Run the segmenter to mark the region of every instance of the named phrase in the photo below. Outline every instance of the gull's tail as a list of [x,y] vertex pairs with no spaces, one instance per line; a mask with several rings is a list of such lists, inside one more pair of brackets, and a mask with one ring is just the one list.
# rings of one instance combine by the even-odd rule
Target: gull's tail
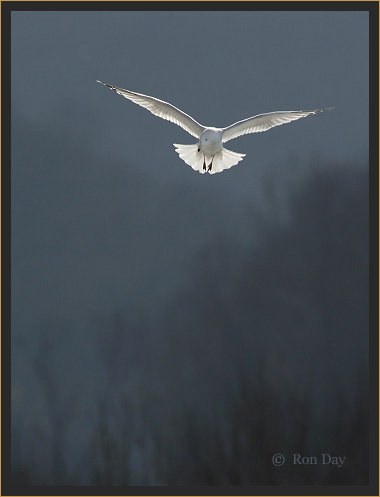
[[242,160],[245,154],[236,153],[224,148],[221,149],[213,158],[205,156],[201,151],[198,151],[198,144],[188,145],[174,144],[176,151],[184,162],[192,167],[193,169],[198,171],[203,174],[208,171],[211,174],[217,173],[230,168]]

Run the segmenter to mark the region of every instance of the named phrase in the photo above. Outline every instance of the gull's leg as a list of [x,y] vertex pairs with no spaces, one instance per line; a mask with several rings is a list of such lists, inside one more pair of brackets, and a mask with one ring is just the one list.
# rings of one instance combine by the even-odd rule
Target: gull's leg
[[205,158],[204,156],[203,169],[204,170],[206,170],[206,167]]
[[212,159],[208,167],[208,172],[210,172],[212,168],[212,165],[213,159]]

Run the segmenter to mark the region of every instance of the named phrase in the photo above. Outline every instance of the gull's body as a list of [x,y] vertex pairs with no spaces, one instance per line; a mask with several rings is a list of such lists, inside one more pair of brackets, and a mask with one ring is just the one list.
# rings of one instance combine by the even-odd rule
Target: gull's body
[[273,127],[299,119],[332,108],[303,111],[280,111],[257,115],[243,120],[224,128],[207,127],[200,124],[191,117],[172,105],[159,99],[119,88],[100,81],[97,81],[137,104],[145,108],[155,115],[178,125],[199,140],[197,144],[186,145],[174,144],[177,152],[182,159],[195,170],[201,173],[209,172],[211,174],[230,168],[242,160],[245,155],[231,151],[223,147],[224,143],[239,136],[246,134],[266,131]]

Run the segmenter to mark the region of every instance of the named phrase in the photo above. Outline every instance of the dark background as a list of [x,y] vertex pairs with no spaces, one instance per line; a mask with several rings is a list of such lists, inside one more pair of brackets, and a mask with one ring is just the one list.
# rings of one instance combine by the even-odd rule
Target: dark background
[[[368,12],[211,12],[28,12],[12,12],[12,476],[14,485],[175,485],[368,484]],[[193,137],[97,84],[96,79],[171,102],[204,125],[224,126],[262,112],[336,107],[332,111],[231,142],[231,150],[247,154],[242,163],[219,175],[199,175],[178,158],[172,143],[195,143]],[[293,453],[320,458],[321,453],[347,457],[341,469],[330,465],[301,466],[291,464]],[[271,464],[273,453],[283,453],[288,460],[280,469]]]

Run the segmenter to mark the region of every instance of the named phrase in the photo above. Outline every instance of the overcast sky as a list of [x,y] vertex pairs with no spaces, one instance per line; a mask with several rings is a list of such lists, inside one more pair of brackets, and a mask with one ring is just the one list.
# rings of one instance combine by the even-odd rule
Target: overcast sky
[[[263,193],[260,185],[265,171],[275,167],[277,175],[285,174],[288,160],[301,161],[317,157],[334,160],[365,160],[368,154],[368,12],[127,12],[12,12],[12,82],[13,144],[17,144],[17,158],[12,167],[13,180],[14,236],[22,236],[29,228],[35,235],[37,227],[19,210],[24,202],[27,213],[36,212],[25,194],[40,203],[44,198],[46,207],[52,213],[59,203],[62,211],[76,210],[75,202],[85,202],[90,190],[109,182],[108,207],[115,199],[114,184],[126,193],[125,202],[130,201],[127,189],[135,175],[149,191],[159,185],[158,194],[174,186],[182,202],[177,202],[177,211],[183,209],[190,213],[200,208],[201,222],[193,215],[193,222],[206,234],[222,225],[224,211],[239,213],[239,201],[259,203]],[[206,125],[223,126],[262,112],[320,108],[334,106],[334,110],[259,134],[245,136],[231,142],[231,150],[247,154],[242,163],[228,171],[212,176],[196,173],[180,159],[174,150],[173,143],[193,143],[194,139],[180,128],[158,118],[95,82],[96,79],[168,101]],[[138,211],[132,214],[135,223],[158,200],[145,194]],[[64,239],[80,237],[81,228],[69,230]],[[29,181],[25,192],[17,188],[18,180]],[[199,208],[205,194],[211,204]],[[190,192],[186,202],[180,191]],[[116,208],[126,210],[122,202]],[[137,196],[138,186],[131,189]],[[91,201],[99,201],[98,193]],[[165,225],[176,225],[176,220]],[[26,143],[33,142],[27,150]]]
[[[312,160],[366,161],[368,154],[368,12],[36,12],[12,12],[12,200],[13,298],[14,326],[37,321],[46,314],[68,318],[89,314],[101,304],[111,306],[138,301],[144,305],[147,294],[153,302],[159,301],[167,288],[174,289],[196,249],[219,235],[239,241],[246,236],[246,204],[264,212],[269,207],[264,182],[282,184],[293,181],[294,163]],[[168,101],[206,125],[224,126],[262,112],[336,107],[334,109],[260,134],[247,135],[231,142],[231,150],[247,154],[242,163],[218,175],[200,175],[185,164],[174,151],[173,143],[193,143],[195,139],[173,124],[162,120],[97,83],[96,79]]]
[[[118,86],[166,100],[188,113],[204,125],[225,126],[242,119],[262,112],[321,108],[334,106],[335,110],[298,123],[294,126],[272,130],[269,134],[244,137],[234,143],[235,148],[249,154],[251,164],[255,165],[278,160],[290,153],[300,157],[317,152],[335,158],[357,157],[367,153],[368,139],[368,12],[256,12],[13,12],[12,18],[12,107],[31,120],[51,119],[62,123],[64,109],[73,109],[83,121],[76,131],[84,139],[96,131],[102,136],[95,145],[131,161],[139,160],[140,166],[150,172],[156,170],[156,161],[170,164],[159,169],[160,176],[175,176],[180,181],[183,166],[172,149],[172,142],[191,143],[192,137],[176,126],[157,118],[94,82],[99,79]],[[87,111],[92,114],[92,126],[82,114]],[[246,163],[243,168],[247,174],[255,168]],[[230,174],[221,176],[227,181],[232,178]],[[150,148],[144,145],[149,137]],[[151,148],[156,152],[152,158]]]

